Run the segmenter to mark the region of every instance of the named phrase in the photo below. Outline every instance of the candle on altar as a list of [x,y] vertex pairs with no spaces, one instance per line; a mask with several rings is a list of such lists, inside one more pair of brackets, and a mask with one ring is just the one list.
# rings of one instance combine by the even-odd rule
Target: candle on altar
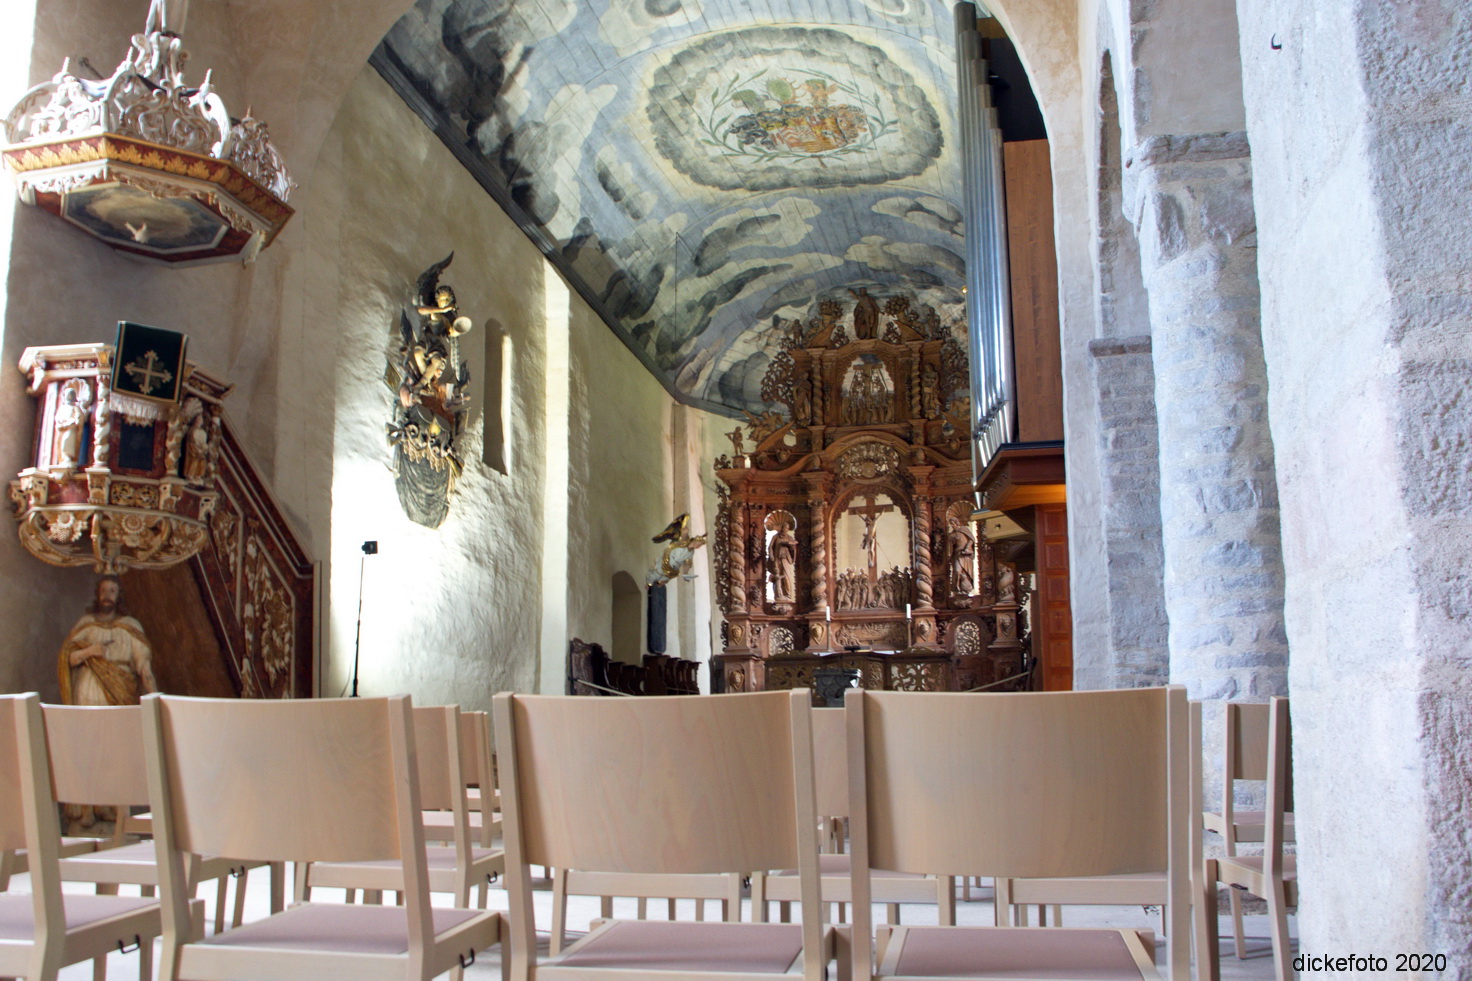
[[912,619],[912,613],[911,604],[907,603],[906,606],[906,619],[908,620]]

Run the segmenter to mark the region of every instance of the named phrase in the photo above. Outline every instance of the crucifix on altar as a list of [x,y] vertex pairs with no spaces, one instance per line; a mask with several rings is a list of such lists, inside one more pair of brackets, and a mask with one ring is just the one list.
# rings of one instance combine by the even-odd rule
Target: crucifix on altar
[[876,497],[873,493],[865,495],[865,506],[850,505],[848,511],[861,519],[864,525],[864,533],[860,544],[867,557],[867,577],[872,582],[877,582],[879,576],[878,555],[878,541],[875,527],[879,516],[895,510],[894,504],[879,505],[876,501]]

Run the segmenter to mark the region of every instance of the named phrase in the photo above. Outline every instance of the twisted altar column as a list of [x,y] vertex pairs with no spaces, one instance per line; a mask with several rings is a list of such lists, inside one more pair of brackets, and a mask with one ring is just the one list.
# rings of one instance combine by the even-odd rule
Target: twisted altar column
[[819,500],[809,501],[811,524],[810,540],[812,585],[811,591],[812,609],[816,614],[823,614],[827,609],[827,587],[826,538],[824,514],[826,502]]
[[745,613],[747,608],[745,555],[746,551],[746,504],[733,502],[730,507],[730,525],[728,535],[728,581],[730,612],[734,614]]
[[923,610],[934,609],[931,529],[932,525],[932,510],[930,497],[915,497],[914,544],[913,569],[917,608]]

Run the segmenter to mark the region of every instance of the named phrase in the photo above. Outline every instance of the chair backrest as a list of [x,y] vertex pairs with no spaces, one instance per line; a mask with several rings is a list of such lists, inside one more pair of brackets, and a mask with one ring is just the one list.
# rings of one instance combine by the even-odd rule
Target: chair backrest
[[458,708],[453,706],[414,707],[415,754],[422,808],[429,810],[457,810],[457,801],[463,809],[465,796],[464,789],[463,758]]
[[247,700],[147,696],[143,703],[150,786],[156,826],[166,803],[172,845],[183,852],[268,861],[358,861],[402,858],[408,822],[420,832],[417,780],[413,779],[413,728],[407,699]]
[[817,813],[822,818],[845,817],[849,814],[849,805],[845,717],[842,708],[813,708],[812,713],[813,743]]
[[1226,706],[1225,734],[1226,746],[1224,773],[1228,792],[1235,780],[1267,780],[1267,765],[1269,745],[1269,707],[1267,703],[1228,702]]
[[1266,707],[1269,711],[1269,751],[1266,755],[1267,809],[1264,833],[1264,853],[1267,857],[1266,867],[1270,873],[1278,873],[1282,868],[1285,814],[1294,812],[1289,699],[1274,696]]
[[121,806],[146,805],[149,801],[146,763],[143,748],[142,713],[138,706],[83,707],[45,704],[42,708],[56,801],[75,804]]
[[869,867],[903,872],[1038,878],[1166,871],[1179,837],[1180,865],[1185,870],[1188,722],[1184,690],[1173,688],[1034,694],[960,694],[868,692],[848,694],[851,808],[863,810]]
[[535,864],[567,870],[656,874],[749,872],[798,867],[803,909],[817,914],[803,916],[806,970],[811,978],[821,971],[823,908],[819,898],[810,691],[800,690],[695,697],[609,698],[497,694],[493,704],[512,928],[512,949],[536,950],[528,866]]
[[32,976],[55,976],[54,969],[60,966],[65,930],[58,865],[60,834],[57,813],[51,793],[51,782],[39,696],[31,694],[0,696],[0,850],[27,849],[32,893],[33,937],[37,953]]
[[487,712],[460,711],[460,743],[462,775],[467,786],[474,786],[489,794],[487,773],[489,768],[490,751],[488,730],[489,718]]
[[1189,709],[1183,687],[1106,691],[1000,694],[849,691],[847,696],[854,933],[867,937],[871,920],[869,868],[906,872],[1028,878],[1076,877],[1145,872],[1166,874],[1171,978],[1188,977],[1192,807]]
[[[518,798],[521,846],[526,863],[567,869],[643,873],[763,871],[797,866],[794,783],[792,699],[786,691],[768,694],[654,699],[497,695],[497,744],[501,755],[503,808],[513,788]],[[802,753],[811,760],[809,714],[802,712]]]

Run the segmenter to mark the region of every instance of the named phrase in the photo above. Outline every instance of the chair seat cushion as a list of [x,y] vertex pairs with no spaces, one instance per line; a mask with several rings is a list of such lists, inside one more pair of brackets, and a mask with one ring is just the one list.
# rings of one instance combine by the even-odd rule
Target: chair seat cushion
[[[400,869],[403,863],[397,859],[385,859],[342,863],[313,863],[312,868],[314,874],[353,868],[389,869]],[[451,870],[456,869],[456,853],[454,848],[449,846],[427,846],[425,850],[426,858],[426,866],[430,871]],[[471,850],[471,861],[477,862],[505,854],[502,849],[474,847]]]
[[895,933],[892,944],[902,944],[900,951],[887,954],[886,961],[894,964],[894,976],[983,979],[987,978],[1088,979],[1092,981],[1138,981],[1143,976],[1121,932],[1113,930],[1052,928],[998,928],[910,927]]
[[[1263,840],[1268,812],[1260,810],[1233,810],[1233,822],[1235,826],[1235,836],[1238,841],[1259,842]],[[1203,825],[1207,830],[1222,834],[1225,829],[1225,818],[1220,812],[1203,812]],[[1294,812],[1284,814],[1284,836],[1286,840],[1294,840],[1296,825]]]
[[614,921],[588,935],[555,962],[561,966],[633,970],[784,973],[802,953],[802,926],[785,924],[668,922],[664,921]]
[[[157,898],[66,894],[63,899],[67,930],[74,930],[103,920],[157,906]],[[30,894],[0,894],[0,941],[31,941],[34,936],[34,900]]]
[[[1264,875],[1264,856],[1238,855],[1234,856],[1224,856],[1217,859],[1220,868],[1225,869],[1231,866],[1247,870],[1256,875]],[[1283,857],[1282,874],[1285,881],[1296,880],[1296,855],[1286,854]]]
[[[269,918],[215,935],[202,941],[204,945],[387,955],[405,954],[409,946],[407,911],[400,907],[318,904],[308,903],[292,907]],[[437,935],[476,917],[488,915],[481,911],[439,908],[433,910],[433,926]]]

